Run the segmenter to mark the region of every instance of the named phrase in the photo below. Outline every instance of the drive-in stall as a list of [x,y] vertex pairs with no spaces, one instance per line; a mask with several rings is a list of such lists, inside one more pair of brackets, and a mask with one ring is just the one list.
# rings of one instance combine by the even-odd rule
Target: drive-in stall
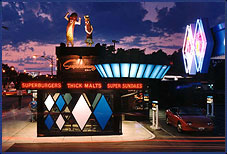
[[[102,64],[98,64],[96,48],[81,48],[57,47],[56,53],[58,60],[58,69],[57,78],[53,78],[50,80],[44,80],[40,81],[36,80],[32,81],[22,82],[22,89],[38,89],[37,99],[38,105],[37,132],[37,136],[61,136],[94,135],[113,135],[122,134],[121,103],[120,98],[121,100],[120,91],[123,90],[143,90],[145,84],[138,79],[131,80],[127,79],[122,80],[110,79],[103,79],[101,74],[95,69]],[[164,72],[160,66],[159,71],[155,70],[156,74],[160,71]]]

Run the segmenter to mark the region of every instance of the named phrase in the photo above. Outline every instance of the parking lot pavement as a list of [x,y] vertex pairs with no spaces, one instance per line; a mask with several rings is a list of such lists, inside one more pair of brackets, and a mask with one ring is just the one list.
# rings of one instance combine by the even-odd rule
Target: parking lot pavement
[[[18,107],[18,103],[19,99],[18,96],[2,96],[2,112],[7,112],[13,109],[17,109]],[[32,98],[33,97],[29,95],[25,95],[22,97],[21,104],[21,108],[24,108],[28,106],[29,102],[31,102]]]
[[152,123],[148,121],[144,121],[140,122],[142,125],[153,133],[155,134],[156,138],[171,137],[211,137],[218,137],[225,136],[225,110],[224,106],[222,106],[218,105],[214,107],[214,114],[215,116],[210,118],[213,120],[215,126],[213,132],[190,132],[178,133],[175,127],[171,125],[167,125],[165,121],[166,120],[165,111],[164,109],[159,110],[159,127],[162,129],[156,130],[155,130],[150,127],[152,124]]

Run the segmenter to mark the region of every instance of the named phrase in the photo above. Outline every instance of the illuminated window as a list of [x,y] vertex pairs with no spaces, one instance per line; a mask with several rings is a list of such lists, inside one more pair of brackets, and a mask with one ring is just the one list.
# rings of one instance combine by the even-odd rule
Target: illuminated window
[[50,115],[49,113],[47,117],[45,120],[45,124],[49,130],[50,130],[53,125],[54,122],[51,116]]
[[65,102],[61,95],[60,95],[57,100],[56,103],[60,111],[61,111],[65,103]]
[[102,129],[103,131],[112,114],[112,111],[108,103],[103,95],[102,96],[95,109],[94,114],[96,118]]
[[[153,78],[160,79],[162,76],[164,72],[166,73],[169,69],[166,72],[165,71],[166,69],[168,66],[158,65],[147,64],[129,63],[113,63],[111,64],[101,64],[95,65],[101,76],[103,77],[103,73],[105,78],[118,78],[122,77],[131,78]],[[160,68],[164,67],[163,68],[163,69]],[[160,73],[158,72],[161,71]]]
[[167,72],[170,68],[170,67],[169,65],[163,74],[162,73],[161,80]]
[[101,64],[99,64],[97,65],[104,77],[107,78],[107,76]]
[[129,77],[131,78],[135,78],[139,67],[139,64],[136,64],[132,63],[131,66],[130,70],[130,74]]
[[52,95],[48,95],[48,96],[44,103],[49,111],[50,111],[55,102],[54,101],[52,97],[50,96]]
[[67,104],[69,104],[72,99],[72,97],[70,93],[66,93],[64,96],[64,98]]
[[138,72],[136,78],[142,78],[144,72],[146,67],[146,64],[140,64]]
[[95,65],[95,66],[102,78],[104,77],[104,76],[101,71],[97,65]]
[[62,116],[61,113],[56,121],[56,123],[59,129],[61,130],[65,122],[65,121]]
[[120,68],[119,64],[115,63],[114,64],[110,64],[113,72],[114,77],[120,77]]
[[153,78],[154,79],[157,75],[162,67],[161,65],[156,65],[151,75],[150,74],[150,78]]
[[111,69],[109,64],[103,64],[103,67],[107,75],[107,77],[112,78],[113,76]]
[[120,63],[121,75],[121,77],[128,77],[129,76],[129,72],[130,64],[128,63]]
[[61,93],[55,93],[53,97],[54,101],[56,101],[60,94]]
[[96,96],[92,105],[93,109],[95,108],[102,95],[100,94],[102,93],[98,93]]
[[165,66],[162,66],[161,70],[159,72],[156,77],[158,79],[160,79],[163,74],[167,68],[166,64]]
[[154,67],[154,65],[150,64],[148,64],[144,74],[143,77],[144,78],[149,78],[150,75]]
[[91,114],[92,113],[84,97],[82,96],[84,95],[81,95],[72,112],[72,113],[76,120],[81,130],[83,130],[83,129]]

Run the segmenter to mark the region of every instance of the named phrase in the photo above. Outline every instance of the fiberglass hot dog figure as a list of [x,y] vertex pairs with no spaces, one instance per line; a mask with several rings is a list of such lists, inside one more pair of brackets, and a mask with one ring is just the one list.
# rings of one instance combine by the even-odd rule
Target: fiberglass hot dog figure
[[79,16],[79,21],[77,21],[77,13],[72,13],[70,16],[70,18],[68,18],[69,12],[65,15],[64,19],[65,18],[68,22],[66,30],[66,33],[67,46],[68,48],[70,42],[73,48],[74,44],[73,40],[75,38],[73,37],[74,31],[75,24],[76,25],[80,25],[81,23],[81,19]]

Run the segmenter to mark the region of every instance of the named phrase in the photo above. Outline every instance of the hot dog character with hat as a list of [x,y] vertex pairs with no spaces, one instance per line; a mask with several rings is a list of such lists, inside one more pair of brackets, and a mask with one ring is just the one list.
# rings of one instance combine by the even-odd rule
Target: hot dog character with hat
[[93,28],[90,22],[89,16],[87,15],[84,16],[85,22],[85,32],[87,33],[85,43],[88,45],[86,46],[91,46],[94,42],[93,43],[92,36]]

